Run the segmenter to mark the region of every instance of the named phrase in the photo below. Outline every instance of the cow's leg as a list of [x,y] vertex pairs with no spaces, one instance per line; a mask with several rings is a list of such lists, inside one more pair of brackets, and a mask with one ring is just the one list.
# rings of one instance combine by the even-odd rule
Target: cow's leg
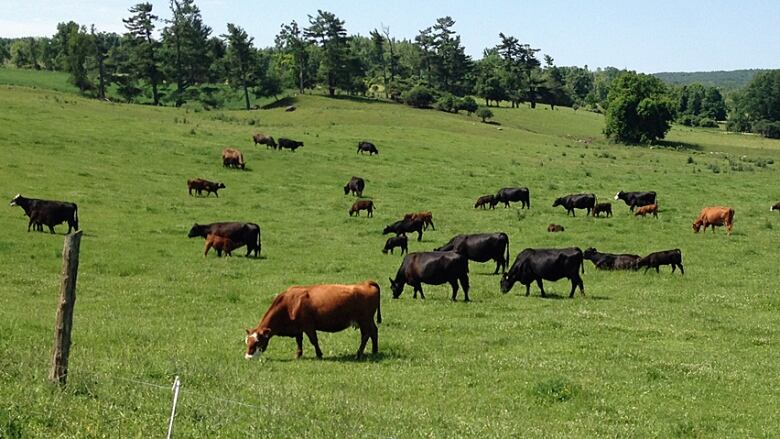
[[422,284],[418,284],[417,287],[419,291],[421,299],[425,299],[424,293],[423,291]]
[[541,293],[541,297],[546,297],[546,293],[544,292],[542,279],[541,278],[537,278],[536,281]]
[[375,354],[374,355],[378,353],[378,328],[375,323],[371,319],[370,321],[370,327],[371,331],[370,335],[372,343],[372,354]]
[[222,250],[220,248],[216,248],[217,253],[218,257],[221,257],[222,255]]
[[306,334],[309,340],[314,347],[317,358],[322,358],[323,355],[319,345],[317,335],[315,329],[311,329],[306,331]]
[[584,290],[584,284],[582,278],[578,276],[578,282],[581,294],[584,298],[585,295]]
[[304,334],[300,333],[295,336],[297,346],[296,355],[296,359],[301,357],[303,353],[303,335]]
[[680,263],[676,264],[679,266],[681,273],[682,274],[684,275],[684,269],[682,264]]
[[500,259],[496,259],[496,266],[495,270],[493,274],[498,274],[499,268],[502,267],[503,267],[502,260]]
[[366,345],[369,338],[369,328],[366,327],[364,323],[360,325],[361,340],[356,356],[357,359],[360,359],[363,355],[364,350]]
[[649,268],[651,268],[649,265],[645,267],[644,275],[645,274],[646,274]]
[[656,268],[657,273],[660,273],[660,265],[656,265],[655,270]]
[[[28,233],[30,231],[30,227],[31,227],[33,223],[33,219],[32,216],[29,220],[28,225],[28,230],[27,228]],[[37,225],[36,223],[36,227],[37,229]]]
[[422,239],[423,233],[422,231],[422,228],[418,230],[418,239],[417,239],[419,243]]
[[373,209],[368,209],[368,215],[366,216],[370,217],[373,217]]
[[528,297],[530,294],[530,283],[525,285],[526,287],[526,292],[525,296]]
[[465,274],[459,278],[460,282],[464,292],[464,299],[465,303],[470,301],[468,294],[470,288],[469,279],[467,274]]
[[52,225],[48,225],[49,229],[51,234],[55,234],[54,226]]
[[457,279],[454,279],[450,281],[450,284],[452,288],[452,301],[456,301],[456,296],[459,288]]
[[674,263],[671,264],[672,269],[672,273],[674,273],[676,268],[676,264]]
[[432,220],[430,220],[430,226],[432,230],[435,230],[435,228],[434,224]]

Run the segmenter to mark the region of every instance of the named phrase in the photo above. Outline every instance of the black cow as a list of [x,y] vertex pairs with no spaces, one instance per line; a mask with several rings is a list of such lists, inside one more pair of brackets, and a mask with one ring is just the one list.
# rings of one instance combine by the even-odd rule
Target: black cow
[[77,205],[73,203],[67,202],[26,198],[18,194],[8,203],[12,206],[20,206],[29,218],[28,227],[28,233],[31,226],[35,225],[35,230],[42,231],[42,226],[45,225],[49,228],[51,234],[55,233],[54,227],[66,221],[68,222],[69,229],[67,233],[71,233],[72,230],[79,230],[78,220]]
[[365,183],[364,179],[360,177],[352,176],[348,183],[343,187],[345,196],[351,192],[357,196],[362,197],[362,193],[365,187]]
[[648,192],[627,192],[619,191],[614,198],[616,200],[623,200],[633,213],[634,208],[656,203],[656,192],[652,191]]
[[640,258],[640,255],[628,254],[620,254],[600,253],[594,248],[587,248],[584,253],[584,258],[591,261],[597,269],[606,270],[634,270],[638,269],[636,265]]
[[247,249],[246,257],[249,257],[254,251],[254,256],[258,257],[261,250],[261,231],[259,226],[253,223],[231,222],[218,222],[204,225],[194,224],[187,236],[191,238],[199,236],[205,238],[212,234],[231,239],[237,248],[246,245]]
[[682,263],[681,249],[674,249],[672,250],[661,251],[652,253],[640,259],[637,263],[637,269],[645,266],[645,274],[649,268],[655,268],[657,272],[660,272],[659,267],[662,265],[671,265],[673,274],[676,267],[679,267],[681,274],[684,274],[684,269]]
[[401,255],[408,252],[408,238],[404,235],[398,235],[400,236],[391,237],[386,240],[386,243],[381,253],[387,254],[388,250],[392,255],[394,247],[400,247],[401,251]]
[[414,232],[416,231],[418,234],[418,241],[422,240],[424,221],[419,219],[413,220],[400,220],[396,222],[385,227],[383,231],[383,235],[390,233],[395,233],[398,235]]
[[373,143],[365,141],[359,141],[356,153],[360,153],[369,152],[369,155],[375,154],[379,155],[379,152]]
[[509,207],[510,201],[515,202],[521,202],[522,204],[521,208],[530,208],[530,194],[528,188],[524,187],[522,188],[504,188],[500,189],[494,198],[495,204],[502,201],[505,205],[505,208]]
[[541,296],[545,297],[542,280],[556,281],[563,278],[567,278],[571,280],[572,287],[569,297],[573,297],[578,285],[581,293],[584,297],[584,286],[579,272],[580,268],[584,274],[583,252],[577,247],[561,249],[534,249],[528,248],[519,253],[509,271],[503,275],[501,282],[501,293],[508,293],[516,281],[526,286],[526,296],[530,295],[530,286],[535,280],[540,289]]
[[304,146],[304,143],[300,141],[297,141],[285,138],[280,138],[278,141],[278,146],[280,150],[285,148],[290,149],[294,152],[298,148]]
[[434,251],[454,251],[465,256],[470,260],[478,262],[486,262],[492,260],[496,261],[496,266],[494,274],[498,274],[499,267],[504,274],[508,265],[509,253],[509,239],[507,234],[500,232],[498,233],[466,234],[458,235],[453,238],[444,246],[434,249]]
[[551,207],[562,206],[567,210],[567,215],[571,214],[574,218],[575,214],[574,209],[587,209],[586,215],[590,215],[591,211],[595,206],[596,202],[596,198],[594,194],[570,194],[556,199]]
[[468,290],[469,292],[468,259],[464,256],[456,252],[419,252],[407,254],[397,272],[395,280],[390,278],[391,289],[393,293],[393,298],[398,298],[402,293],[406,283],[414,287],[414,298],[416,298],[418,290],[423,300],[425,298],[422,288],[422,284],[439,285],[449,282],[452,288],[452,300],[455,301],[458,290],[458,280],[463,289],[466,303],[469,301]]

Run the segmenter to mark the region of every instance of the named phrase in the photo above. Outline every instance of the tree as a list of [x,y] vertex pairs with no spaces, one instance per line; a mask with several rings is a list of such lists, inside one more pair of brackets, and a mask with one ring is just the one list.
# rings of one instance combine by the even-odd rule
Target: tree
[[4,65],[11,57],[10,46],[6,40],[4,40],[0,39],[0,66]]
[[307,47],[308,43],[304,37],[295,20],[288,24],[283,24],[280,31],[275,40],[277,48],[285,51],[293,55],[297,72],[299,93],[304,94],[304,80],[306,71],[307,57],[308,59]]
[[668,96],[666,87],[661,80],[651,75],[639,74],[635,72],[624,72],[613,81],[608,94],[608,108],[606,119],[605,135],[615,141],[626,143],[651,143],[663,138],[670,128],[675,113],[674,105]]
[[729,119],[729,130],[752,131],[768,137],[777,132],[777,124],[780,120],[780,70],[771,70],[757,74],[749,84],[741,92],[734,96],[734,110]]
[[386,98],[387,96],[386,88],[388,80],[387,75],[387,68],[385,58],[385,37],[375,28],[370,34],[372,44],[371,57],[371,61],[378,66],[381,72]]
[[94,53],[94,42],[91,35],[86,32],[86,28],[72,21],[65,23],[59,23],[57,27],[57,32],[53,39],[59,50],[59,55],[56,57],[57,63],[61,69],[67,71],[70,75],[70,82],[77,86],[81,92],[85,92],[94,89],[94,85],[89,78],[87,62],[87,58]]
[[456,109],[466,111],[470,115],[478,110],[478,106],[475,100],[470,96],[466,96],[458,102]]
[[508,94],[505,87],[507,72],[503,71],[502,61],[498,54],[496,49],[486,49],[482,59],[476,63],[476,81],[474,87],[474,92],[485,99],[486,106],[490,106],[493,100],[498,107],[500,101],[508,99]]
[[309,16],[310,25],[304,32],[305,36],[314,43],[319,45],[323,52],[319,71],[326,82],[330,96],[334,96],[338,78],[348,75],[346,70],[347,58],[347,45],[348,39],[344,25],[344,21],[339,19],[331,12],[319,10],[316,17]]
[[222,37],[226,39],[228,47],[226,61],[227,59],[228,67],[229,80],[234,87],[242,87],[244,96],[246,109],[250,110],[249,87],[256,85],[256,79],[253,74],[253,70],[256,66],[256,55],[255,50],[252,45],[253,39],[241,28],[231,23],[227,24],[228,33]]
[[111,45],[110,37],[108,33],[104,32],[96,32],[94,24],[91,27],[91,34],[93,45],[95,52],[95,61],[97,65],[98,77],[98,97],[105,100],[106,94],[105,92],[107,79],[106,66],[106,61]]
[[428,52],[426,56],[428,72],[428,80],[438,89],[462,96],[467,90],[465,80],[472,67],[471,59],[466,54],[460,38],[452,28],[455,22],[451,17],[447,16],[438,19],[432,28],[425,29],[419,36],[420,47],[423,52]]
[[152,3],[140,3],[128,9],[132,16],[123,20],[128,31],[127,36],[132,45],[129,59],[125,65],[132,76],[147,80],[152,88],[153,105],[160,105],[160,96],[157,85],[162,81],[162,76],[157,59],[157,54],[160,46],[159,42],[153,39],[153,34],[158,17],[152,14]]
[[166,73],[176,81],[175,103],[179,107],[185,100],[185,93],[188,88],[208,81],[209,71],[213,60],[210,58],[208,41],[212,29],[204,24],[199,9],[192,0],[170,0],[170,7],[173,17],[167,21],[168,25],[163,31],[162,41],[167,61],[164,65]]
[[486,123],[486,120],[491,118],[494,116],[491,110],[487,108],[479,108],[481,109],[477,110],[476,115],[481,118],[483,123]]

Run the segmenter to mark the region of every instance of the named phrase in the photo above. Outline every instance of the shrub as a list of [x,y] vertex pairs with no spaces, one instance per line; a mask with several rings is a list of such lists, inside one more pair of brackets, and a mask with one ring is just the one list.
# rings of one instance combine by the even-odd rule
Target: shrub
[[780,121],[772,121],[764,119],[754,123],[752,128],[754,132],[768,138],[780,138]]
[[692,126],[696,126],[698,123],[698,118],[695,116],[688,114],[684,114],[678,119],[678,123],[682,125],[691,127]]
[[453,112],[453,111],[457,112],[457,104],[456,99],[453,95],[449,93],[445,93],[436,101],[435,108],[438,110],[446,112]]
[[694,161],[693,157],[689,156],[687,160],[687,164],[695,164],[695,159]]
[[719,127],[718,123],[714,120],[713,119],[704,117],[704,118],[699,119],[698,124],[699,127],[710,128],[717,128]]
[[402,96],[403,101],[408,105],[418,108],[429,108],[434,99],[432,91],[427,87],[423,85],[418,85],[403,93]]
[[581,393],[581,387],[576,383],[572,382],[566,378],[562,377],[554,377],[537,383],[534,387],[534,392],[537,398],[545,402],[559,403],[568,401],[575,397]]
[[470,96],[466,96],[459,101],[457,105],[457,110],[464,110],[470,115],[478,110],[478,105],[474,99]]
[[477,110],[476,115],[481,118],[483,123],[485,123],[487,119],[489,119],[493,117],[494,116],[491,110],[487,108],[479,108],[481,109]]

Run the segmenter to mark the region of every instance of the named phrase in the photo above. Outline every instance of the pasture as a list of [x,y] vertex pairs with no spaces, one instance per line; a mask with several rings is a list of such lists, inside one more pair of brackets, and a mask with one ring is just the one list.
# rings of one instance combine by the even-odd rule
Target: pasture
[[[777,377],[780,299],[775,282],[780,215],[767,210],[780,199],[777,181],[780,142],[710,130],[673,128],[665,147],[652,149],[608,144],[601,139],[602,116],[568,109],[494,109],[496,125],[479,123],[477,118],[372,101],[305,96],[296,99],[297,111],[200,111],[103,103],[56,91],[1,85],[0,90],[0,187],[5,205],[0,224],[0,437],[160,437],[167,427],[173,375],[183,380],[175,433],[181,437],[345,437],[776,436],[780,428],[777,407],[780,383]],[[449,286],[425,286],[426,300],[413,300],[410,286],[394,301],[388,283],[402,261],[400,255],[382,255],[382,228],[408,212],[431,209],[436,227],[419,243],[410,236],[409,251],[431,250],[460,233],[504,231],[510,236],[511,260],[524,247],[594,247],[605,252],[646,254],[657,250],[681,248],[686,273],[599,272],[586,260],[584,279],[586,297],[568,298],[569,282],[544,283],[551,298],[542,299],[535,284],[527,298],[521,284],[502,296],[493,263],[470,263],[472,303],[451,302]],[[372,278],[381,284],[383,324],[379,325],[379,356],[353,361],[360,335],[355,331],[319,335],[325,358],[319,362],[307,340],[302,360],[294,360],[295,340],[275,337],[259,361],[244,360],[244,328],[255,326],[275,295],[294,284],[357,282]],[[68,387],[62,392],[46,382],[59,282],[63,224],[56,235],[27,231],[23,210],[6,205],[15,194],[77,202],[83,237]],[[191,224],[224,220],[257,222],[262,228],[262,258],[203,256],[203,240],[186,238]],[[550,207],[557,196],[588,191],[613,204],[612,218],[567,217],[563,208]],[[694,234],[690,226],[701,207],[726,204],[736,209],[734,233]],[[473,209],[476,198],[506,186],[529,186],[532,209]],[[655,190],[658,194],[659,218],[631,216],[623,203],[611,199],[618,190]],[[364,196],[375,201],[374,218],[348,216],[354,197],[341,189],[353,174],[367,179]],[[295,152],[254,147],[251,137],[256,131],[306,142]],[[188,196],[186,180],[195,176],[226,183],[218,198]],[[222,168],[219,152],[228,145],[243,150],[247,171]],[[364,138],[377,144],[379,156],[356,155],[356,143]],[[565,225],[565,233],[546,233],[549,223]]]

